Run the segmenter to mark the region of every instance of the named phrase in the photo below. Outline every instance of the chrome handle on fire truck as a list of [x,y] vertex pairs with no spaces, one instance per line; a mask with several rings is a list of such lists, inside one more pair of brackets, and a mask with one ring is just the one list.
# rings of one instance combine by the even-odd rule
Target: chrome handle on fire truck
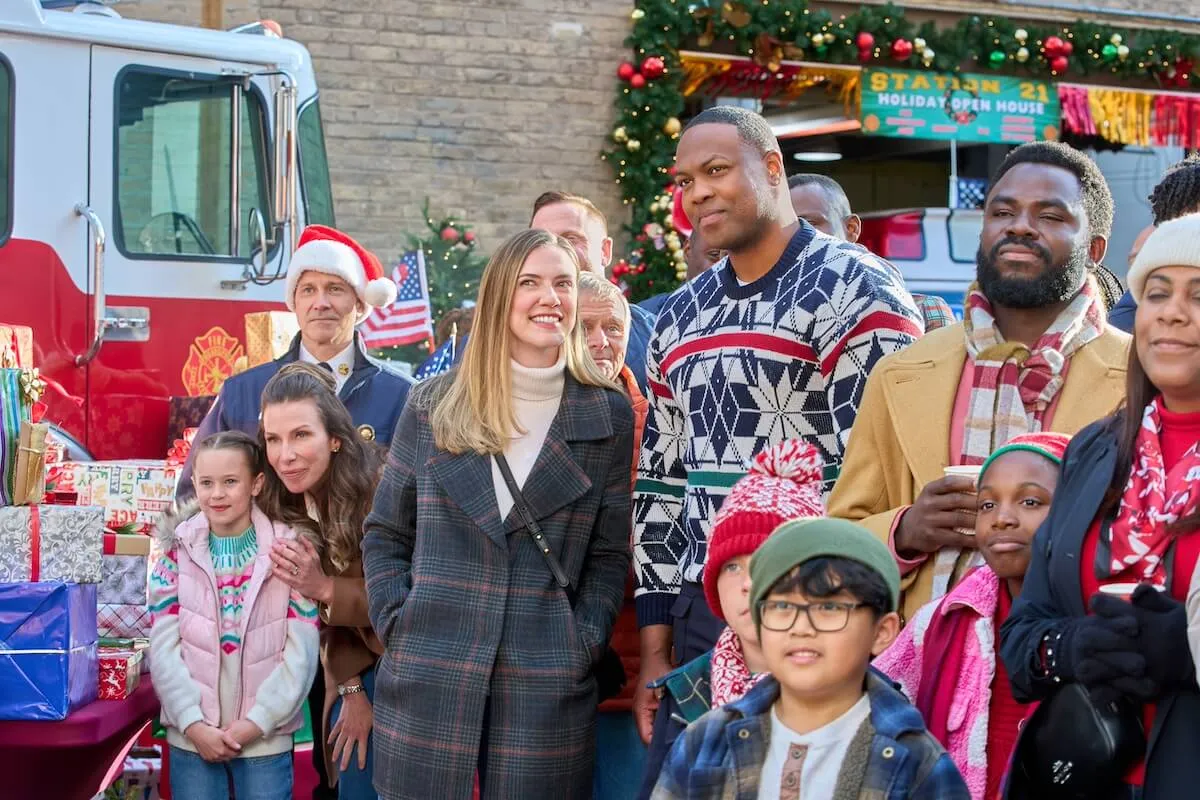
[[107,239],[105,230],[99,217],[87,204],[79,203],[73,209],[78,216],[85,217],[94,233],[94,258],[92,275],[93,313],[93,338],[89,348],[85,353],[76,355],[74,359],[76,366],[83,366],[95,358],[103,342],[105,332],[108,326],[106,318],[106,299],[104,287],[104,255]]
[[298,147],[296,138],[297,126],[297,101],[298,89],[296,81],[283,71],[276,94],[274,188],[274,224],[287,229],[290,241],[286,242],[289,248],[294,248],[299,232],[297,228],[297,171]]

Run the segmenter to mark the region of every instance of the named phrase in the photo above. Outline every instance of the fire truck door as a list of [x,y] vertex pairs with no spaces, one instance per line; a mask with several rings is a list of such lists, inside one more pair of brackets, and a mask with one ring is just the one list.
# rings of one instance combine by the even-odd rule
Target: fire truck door
[[[259,219],[270,225],[270,98],[246,76],[256,70],[250,65],[96,46],[92,49],[90,180],[89,204],[109,234],[103,257],[103,277],[93,289],[92,300],[103,299],[102,340],[87,368],[89,385],[88,444],[97,457],[161,457],[168,445],[168,410],[174,398],[213,396],[244,355],[244,314],[278,306],[281,284],[261,285],[243,279],[261,261]],[[282,249],[267,239],[267,274],[273,273]]]

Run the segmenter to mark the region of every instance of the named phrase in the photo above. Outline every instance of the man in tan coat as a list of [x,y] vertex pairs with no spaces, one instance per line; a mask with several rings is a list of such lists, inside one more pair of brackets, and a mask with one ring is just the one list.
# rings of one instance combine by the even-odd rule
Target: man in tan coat
[[977,262],[977,281],[966,300],[963,322],[930,333],[907,349],[884,358],[870,375],[856,422],[851,430],[842,471],[829,500],[829,515],[862,522],[890,545],[904,576],[903,612],[908,619],[923,604],[946,593],[969,567],[980,562],[973,536],[976,504],[973,478],[943,474],[947,466],[980,465],[994,449],[1026,431],[1051,430],[1070,434],[1114,410],[1123,395],[1129,336],[1106,325],[1104,307],[1087,267],[1103,259],[1113,215],[1112,195],[1095,163],[1079,151],[1054,143],[1035,143],[1015,149],[1001,165],[988,196]]

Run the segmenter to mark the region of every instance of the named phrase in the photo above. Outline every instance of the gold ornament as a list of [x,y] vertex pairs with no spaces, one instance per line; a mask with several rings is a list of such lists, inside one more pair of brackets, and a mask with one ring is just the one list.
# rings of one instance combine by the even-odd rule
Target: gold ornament
[[926,48],[922,54],[923,63],[928,67],[932,64],[936,56],[935,51],[931,48]]
[[1119,46],[1122,44],[1123,38],[1119,33],[1115,33],[1110,37],[1110,41],[1114,46]]
[[1121,61],[1125,61],[1128,57],[1130,53],[1130,50],[1128,46],[1122,44],[1117,47],[1117,55]]
[[677,270],[675,274],[676,280],[681,282],[686,279],[686,270]]
[[833,44],[836,40],[836,35],[831,32],[826,32],[823,37],[825,44]]
[[635,22],[642,19],[645,15],[645,11],[639,8],[635,8],[630,15],[631,19]]
[[812,35],[811,40],[814,46],[819,47],[824,44],[824,35],[821,33],[817,33]]
[[1014,37],[1019,43],[1023,44],[1027,41],[1028,37],[1028,32],[1024,29],[1020,28],[1014,31]]
[[1024,47],[1020,47],[1016,52],[1016,60],[1021,63],[1026,63],[1030,56],[1030,51]]
[[675,117],[670,117],[664,124],[663,130],[666,135],[671,136],[675,136],[679,134],[682,128],[680,120]]
[[927,44],[925,38],[918,37],[913,40],[913,46],[915,50],[919,51],[923,51],[926,47]]
[[630,139],[626,144],[627,149],[632,152],[637,152],[640,148],[640,141],[636,139]]
[[612,134],[612,138],[618,143],[622,143],[628,140],[628,135],[626,130],[623,126],[615,129]]

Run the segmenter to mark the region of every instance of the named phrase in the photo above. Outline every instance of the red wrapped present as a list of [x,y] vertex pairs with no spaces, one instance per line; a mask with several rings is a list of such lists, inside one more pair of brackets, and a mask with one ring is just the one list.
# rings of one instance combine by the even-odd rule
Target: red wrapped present
[[186,428],[183,432],[183,438],[179,439],[175,439],[168,451],[166,461],[167,465],[181,467],[185,464],[189,455],[198,428]]
[[125,700],[140,684],[142,652],[117,648],[99,647],[99,689],[98,700]]
[[151,630],[151,615],[145,604],[122,604],[100,603],[97,610],[97,625],[101,637],[128,638],[148,638]]

